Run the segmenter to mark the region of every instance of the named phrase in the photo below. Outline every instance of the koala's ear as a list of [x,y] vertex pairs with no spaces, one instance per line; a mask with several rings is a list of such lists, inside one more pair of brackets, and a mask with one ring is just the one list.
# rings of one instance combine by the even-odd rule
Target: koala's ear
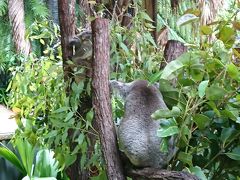
[[118,81],[114,80],[110,80],[110,85],[112,90],[117,90],[115,91],[119,92],[120,96],[123,96],[121,97],[125,98],[129,90],[129,87],[131,83],[125,83]]

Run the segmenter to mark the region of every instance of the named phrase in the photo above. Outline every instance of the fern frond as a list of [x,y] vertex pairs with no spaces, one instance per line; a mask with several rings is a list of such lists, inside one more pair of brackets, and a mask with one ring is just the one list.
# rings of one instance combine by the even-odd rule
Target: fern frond
[[32,10],[35,17],[46,18],[48,17],[49,13],[48,9],[46,5],[43,1],[44,0],[30,0],[31,7],[31,11]]
[[0,17],[6,15],[7,11],[7,0],[1,0],[0,3]]

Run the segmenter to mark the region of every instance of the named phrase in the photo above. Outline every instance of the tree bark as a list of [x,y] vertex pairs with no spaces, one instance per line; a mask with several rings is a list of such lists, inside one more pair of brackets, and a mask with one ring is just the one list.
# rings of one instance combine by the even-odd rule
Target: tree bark
[[104,158],[106,163],[107,175],[109,180],[124,180],[123,170],[118,151],[116,133],[112,119],[112,115],[110,99],[109,84],[109,65],[110,53],[109,30],[109,23],[107,19],[96,18],[92,23],[93,37],[93,70],[92,88],[93,90],[93,106],[95,114],[95,119],[100,138],[101,145]]
[[17,53],[21,53],[27,56],[29,54],[30,50],[30,44],[29,40],[25,39],[25,32],[24,13],[24,4],[23,0],[9,0],[8,3],[9,19],[12,26],[12,35],[15,46]]
[[199,178],[189,173],[185,172],[181,172],[164,170],[151,168],[143,168],[145,169],[137,170],[131,170],[127,173],[129,177],[133,178],[135,180],[140,180],[144,179],[149,180],[199,180]]
[[[75,1],[71,0],[71,3],[69,4],[68,0],[58,0],[58,8],[59,14],[60,30],[61,38],[62,56],[63,60],[64,76],[65,81],[68,81],[72,76],[72,71],[70,67],[68,66],[67,62],[69,59],[69,58],[73,56],[73,50],[72,45],[71,47],[69,41],[75,34],[75,11],[73,10],[75,6],[71,4],[75,3],[73,2]],[[69,6],[71,5],[72,7]]]
[[184,53],[185,52],[187,51],[187,47],[181,42],[176,40],[169,40],[166,45],[164,51],[164,60],[162,64],[161,62],[161,68],[164,68],[167,64],[168,63],[174,60]]
[[59,24],[58,11],[58,0],[47,0],[47,4],[51,15],[52,17],[53,22],[57,24]]
[[[69,42],[70,39],[75,36],[75,2],[76,1],[72,0],[70,2],[67,0],[58,0],[59,16],[60,27],[61,39],[62,54],[63,62],[64,78],[65,82],[70,83],[70,79],[72,78],[72,70],[70,66],[69,66],[67,62],[73,55],[73,49]],[[76,161],[65,170],[67,174],[71,180],[79,179],[83,180],[87,180],[88,178],[89,173],[85,170],[81,170],[80,163],[81,154],[79,153],[78,152]],[[72,151],[76,147],[76,143],[69,141],[71,142],[70,147]],[[70,139],[72,139],[73,131],[71,128],[68,133]],[[70,88],[66,89],[68,95],[70,95]]]

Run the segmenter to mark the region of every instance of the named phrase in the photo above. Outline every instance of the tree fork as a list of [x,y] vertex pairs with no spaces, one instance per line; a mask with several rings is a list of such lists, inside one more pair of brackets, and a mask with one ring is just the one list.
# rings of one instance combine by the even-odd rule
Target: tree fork
[[93,101],[93,106],[95,114],[95,120],[98,132],[99,132],[100,140],[102,148],[103,155],[106,163],[107,175],[109,180],[124,180],[123,170],[118,151],[116,133],[112,119],[112,115],[110,99],[109,84],[109,65],[110,53],[109,30],[109,22],[107,19],[97,18],[91,23],[93,35],[93,75],[92,79]]

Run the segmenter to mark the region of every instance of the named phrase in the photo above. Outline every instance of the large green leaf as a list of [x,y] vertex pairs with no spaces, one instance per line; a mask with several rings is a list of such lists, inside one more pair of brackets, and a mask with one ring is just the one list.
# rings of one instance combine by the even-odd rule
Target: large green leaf
[[223,88],[219,86],[215,85],[213,85],[209,87],[206,89],[206,97],[208,100],[212,100],[212,101],[216,100],[220,100],[224,98],[224,97],[227,93],[227,91]]
[[30,178],[29,176],[25,176],[22,180],[58,180],[56,178],[52,177],[40,177],[42,178],[38,177],[34,177]]
[[168,118],[175,117],[176,117],[180,116],[181,112],[179,108],[177,106],[173,106],[172,109],[173,110],[164,109],[160,109],[155,112],[150,116],[154,119]]
[[56,177],[58,172],[58,162],[55,160],[53,151],[46,149],[45,149],[38,151],[38,152],[36,156],[36,160],[34,172],[34,176],[37,177]]
[[240,80],[239,79],[240,74],[237,66],[236,66],[232,63],[230,64],[228,64],[227,67],[227,71],[230,77],[236,80]]
[[205,94],[205,92],[209,82],[209,80],[204,80],[206,81],[203,81],[199,84],[198,89],[198,94],[200,98],[203,98]]
[[239,146],[235,148],[230,152],[226,153],[225,153],[228,157],[234,160],[240,161],[240,146]]
[[23,166],[21,162],[18,158],[11,150],[4,146],[5,147],[0,147],[0,156],[1,156],[13,164],[17,169],[21,171],[22,174],[27,174],[27,173]]
[[209,125],[211,121],[211,119],[210,119],[206,116],[202,114],[196,114],[193,118],[193,120],[197,125],[200,130],[202,130],[206,128],[208,125],[209,127]]
[[163,79],[170,80],[176,77],[177,76],[174,76],[176,72],[184,67],[184,64],[181,62],[177,60],[176,60],[174,61],[173,61],[168,64],[167,65],[164,69],[162,74],[160,78]]
[[34,157],[34,147],[26,140],[21,138],[17,138],[15,143],[20,155],[21,159],[23,165],[26,170],[28,176],[31,177],[32,175],[32,169]]
[[168,127],[161,127],[157,132],[157,136],[160,137],[168,137],[179,133],[179,128],[176,126],[170,126]]
[[237,130],[231,127],[227,128],[223,128],[221,134],[220,139],[222,142],[224,148],[226,142],[228,142],[233,138],[237,131],[235,131]]
[[200,18],[193,14],[185,14],[179,18],[177,22],[178,27],[179,26],[182,26],[196,21]]
[[235,37],[236,33],[234,29],[234,28],[227,26],[223,26],[225,27],[222,27],[216,37],[222,41],[223,41],[223,42],[227,48],[231,48],[235,40]]
[[192,173],[196,175],[199,179],[203,180],[207,180],[207,179],[204,173],[200,167],[196,166],[192,167],[189,168]]

